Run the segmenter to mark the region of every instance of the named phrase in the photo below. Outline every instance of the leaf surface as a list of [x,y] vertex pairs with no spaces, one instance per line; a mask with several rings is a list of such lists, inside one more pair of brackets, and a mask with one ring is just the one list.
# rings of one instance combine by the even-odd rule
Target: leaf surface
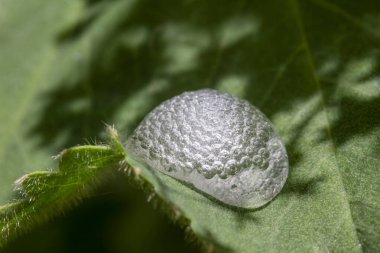
[[[113,122],[124,132],[130,133],[143,117],[147,113],[161,102],[184,91],[207,87],[226,91],[246,99],[259,108],[272,120],[276,129],[285,141],[290,161],[290,175],[284,190],[268,205],[258,210],[246,211],[227,208],[188,188],[177,181],[136,164],[161,197],[179,208],[190,221],[196,234],[223,249],[233,252],[377,252],[380,248],[379,152],[380,120],[379,55],[380,42],[379,25],[380,7],[376,1],[366,0],[360,2],[335,0],[281,1],[168,1],[88,1],[82,4],[61,5],[40,0],[28,1],[30,13],[26,13],[27,8],[18,8],[14,1],[4,1],[4,6],[17,15],[3,17],[0,39],[4,42],[0,57],[9,60],[0,62],[2,105],[0,116],[7,121],[0,126],[1,200],[9,199],[12,181],[21,175],[23,168],[38,168],[46,165],[48,156],[83,139],[101,135],[103,126],[100,122]],[[29,22],[15,22],[23,16],[33,16],[31,6],[37,10],[42,5],[51,16],[37,16]],[[22,36],[36,33],[28,48]],[[48,22],[39,20],[44,18],[49,21],[61,16],[61,22]],[[28,114],[37,116],[29,120]],[[44,27],[37,31],[32,27]]]

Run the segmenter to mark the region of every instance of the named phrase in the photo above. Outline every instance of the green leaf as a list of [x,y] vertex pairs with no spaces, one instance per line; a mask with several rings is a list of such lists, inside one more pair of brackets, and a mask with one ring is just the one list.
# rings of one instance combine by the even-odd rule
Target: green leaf
[[20,234],[36,226],[36,225],[47,221],[50,217],[59,215],[66,211],[71,207],[78,204],[83,198],[87,196],[94,185],[106,177],[106,175],[122,167],[122,162],[125,156],[124,152],[118,142],[113,139],[111,146],[100,145],[96,146],[79,146],[64,150],[62,153],[55,157],[59,162],[57,171],[40,171],[27,174],[20,178],[16,182],[16,189],[20,197],[14,202],[0,207],[0,248],[7,244],[6,243]]
[[[23,171],[49,165],[47,158],[58,150],[75,144],[86,138],[102,135],[102,121],[115,123],[119,129],[130,133],[146,113],[166,99],[185,91],[208,87],[224,90],[247,99],[262,110],[273,122],[286,144],[290,161],[290,176],[282,193],[266,207],[252,211],[234,210],[220,205],[167,177],[139,165],[142,175],[152,183],[160,196],[178,207],[191,222],[191,227],[197,235],[228,251],[237,252],[310,252],[318,251],[375,252],[380,250],[379,150],[380,122],[379,55],[380,41],[379,26],[380,6],[374,0],[352,1],[334,0],[238,1],[155,1],[151,0],[129,1],[73,1],[68,4],[42,0],[31,0],[21,6],[16,1],[4,0],[0,13],[1,39],[0,60],[0,91],[1,101],[0,116],[4,121],[0,128],[0,155],[1,185],[0,198],[3,202],[10,198],[11,184]],[[34,15],[38,12],[48,14]]]
[[[375,252],[380,248],[379,199],[380,187],[378,173],[379,160],[375,153],[379,150],[379,66],[379,35],[367,20],[376,18],[370,16],[370,6],[376,14],[380,10],[368,2],[362,9],[337,3],[318,1],[301,2],[287,1],[273,5],[266,3],[240,3],[252,16],[246,20],[230,18],[231,23],[220,28],[226,36],[235,36],[229,26],[236,22],[242,27],[252,25],[260,28],[257,34],[251,31],[250,37],[233,46],[225,48],[219,44],[218,51],[218,71],[215,82],[220,82],[220,86],[249,99],[268,114],[285,140],[290,160],[290,175],[285,189],[272,203],[261,209],[253,211],[236,210],[223,206],[188,188],[179,182],[137,163],[130,158],[130,163],[140,168],[162,198],[168,200],[180,208],[191,222],[191,226],[196,234],[220,245],[228,251],[239,252]],[[227,12],[224,8],[214,8],[214,15]],[[246,79],[251,79],[251,86],[244,86]],[[245,13],[242,6],[238,13]],[[363,11],[368,16],[361,16]]]

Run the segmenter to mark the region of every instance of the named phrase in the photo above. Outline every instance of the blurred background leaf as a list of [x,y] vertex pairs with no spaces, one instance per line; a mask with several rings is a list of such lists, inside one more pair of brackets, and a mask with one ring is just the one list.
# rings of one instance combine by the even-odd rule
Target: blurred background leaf
[[[380,5],[375,1],[307,0],[272,1],[120,0],[55,1],[36,0],[23,1],[1,0],[0,5],[0,116],[4,123],[0,125],[0,202],[5,203],[12,199],[12,182],[25,173],[53,165],[50,156],[67,147],[85,142],[95,142],[104,138],[103,122],[112,123],[127,136],[145,115],[159,103],[184,91],[208,87],[223,90],[247,99],[262,110],[271,119],[287,146],[291,166],[289,179],[283,193],[265,209],[248,214],[269,230],[277,231],[276,240],[254,246],[259,250],[266,243],[275,251],[290,250],[279,242],[293,240],[291,245],[304,244],[309,251],[326,251],[345,243],[346,233],[351,237],[349,247],[356,241],[358,251],[375,252],[380,249],[379,177],[380,127]],[[126,176],[121,176],[100,187],[98,196],[87,200],[78,208],[22,237],[8,248],[9,253],[25,251],[24,244],[30,252],[153,252],[189,252],[197,250],[184,244],[183,233],[146,202],[143,194],[129,186]],[[285,208],[277,222],[260,219],[263,213],[275,210],[278,205]],[[218,236],[215,231],[205,231],[202,224],[195,222],[194,227],[198,232],[211,233],[210,238]],[[179,196],[169,195],[169,199],[181,205]],[[324,212],[314,212],[316,206],[325,207]],[[310,223],[302,225],[304,217],[312,219]],[[182,203],[185,212],[195,212]],[[288,213],[301,215],[302,219],[292,216]],[[299,236],[302,231],[307,239]]]

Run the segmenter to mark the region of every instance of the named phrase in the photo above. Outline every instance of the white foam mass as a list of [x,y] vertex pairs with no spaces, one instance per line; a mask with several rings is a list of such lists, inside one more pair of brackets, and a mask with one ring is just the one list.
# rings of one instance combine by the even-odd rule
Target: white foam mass
[[199,91],[186,92],[162,103],[146,116],[128,140],[126,148],[129,155],[148,166],[174,178],[192,185],[197,189],[228,205],[246,208],[255,208],[264,205],[276,196],[281,190],[285,183],[288,173],[288,160],[286,151],[282,142],[265,115],[247,101],[228,94],[209,89],[197,90]]

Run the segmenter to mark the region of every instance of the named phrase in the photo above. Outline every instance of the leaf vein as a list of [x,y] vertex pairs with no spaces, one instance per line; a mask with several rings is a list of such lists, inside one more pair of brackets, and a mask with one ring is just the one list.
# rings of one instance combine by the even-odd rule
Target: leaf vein
[[374,29],[370,29],[364,22],[360,20],[356,17],[344,10],[338,6],[330,2],[328,2],[324,0],[312,0],[313,3],[325,9],[326,10],[331,12],[341,17],[352,24],[353,25],[364,31],[377,39],[380,39],[380,33],[376,33]]
[[347,191],[344,186],[341,172],[339,166],[339,162],[337,156],[337,150],[333,138],[328,116],[327,107],[325,103],[321,85],[319,78],[316,72],[316,68],[314,63],[309,41],[308,40],[304,29],[304,25],[302,23],[302,18],[300,13],[299,0],[290,0],[290,3],[294,10],[297,25],[300,35],[301,39],[301,43],[304,47],[306,54],[307,63],[313,79],[313,83],[315,84],[320,96],[321,104],[323,111],[326,124],[326,130],[331,143],[332,149],[336,163],[337,171],[345,198],[345,202],[348,206],[349,217],[353,227],[352,230],[355,236],[356,241],[359,243],[359,239],[351,210],[351,206],[350,205]]

